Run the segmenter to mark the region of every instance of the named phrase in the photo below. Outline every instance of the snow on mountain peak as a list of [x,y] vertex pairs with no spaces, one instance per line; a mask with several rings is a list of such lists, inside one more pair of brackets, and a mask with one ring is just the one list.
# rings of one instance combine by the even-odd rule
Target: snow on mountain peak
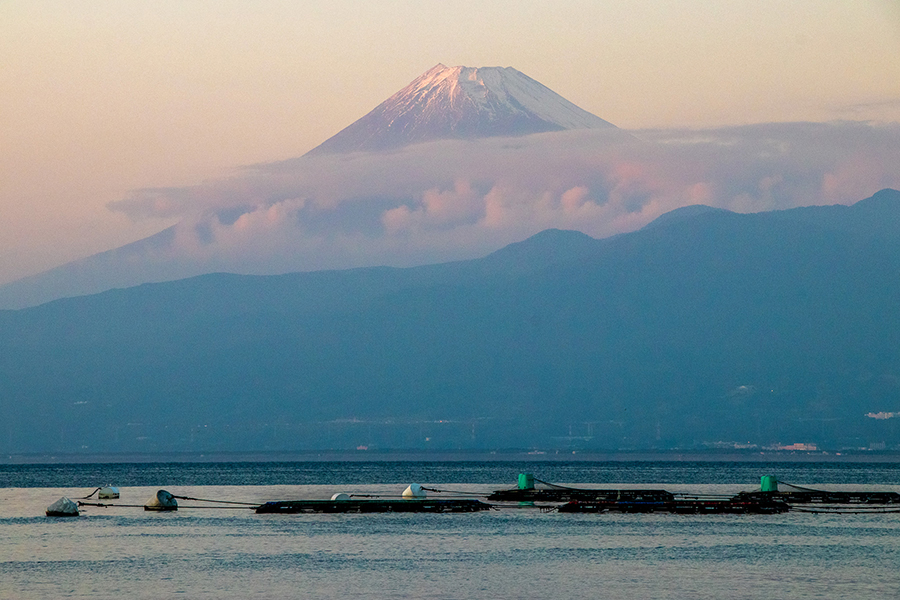
[[578,107],[543,85],[511,67],[449,67],[439,64],[418,77],[369,113],[307,154],[316,154],[382,150],[437,139],[467,139],[498,136],[517,136],[535,133],[570,129],[609,128],[613,125]]

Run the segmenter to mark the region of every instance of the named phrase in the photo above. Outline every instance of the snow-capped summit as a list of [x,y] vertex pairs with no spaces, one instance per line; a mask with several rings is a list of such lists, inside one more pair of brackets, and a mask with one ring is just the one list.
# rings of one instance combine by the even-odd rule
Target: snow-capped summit
[[364,116],[308,153],[317,154],[383,150],[436,139],[467,139],[498,136],[517,136],[550,131],[592,128],[615,128],[612,124],[578,107],[540,83],[511,67],[447,67],[439,63]]

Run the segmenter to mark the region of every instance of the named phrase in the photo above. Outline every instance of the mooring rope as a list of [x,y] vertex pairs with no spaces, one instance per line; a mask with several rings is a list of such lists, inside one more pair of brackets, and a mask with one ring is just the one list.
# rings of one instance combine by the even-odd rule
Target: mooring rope
[[[246,506],[201,506],[179,505],[175,507],[177,510],[186,509],[236,509],[240,510],[253,509],[259,506],[259,504],[248,505]],[[145,505],[113,504],[93,503],[78,501],[77,506],[86,506],[101,507],[105,508],[109,507],[116,508],[120,507],[129,508],[145,508]],[[160,512],[169,512],[164,510]]]
[[113,504],[94,503],[78,501],[76,505],[80,506],[107,507],[119,507],[138,508],[142,508],[145,506],[143,505]]
[[573,491],[595,491],[593,490],[578,488],[574,488],[551,483],[535,478],[534,479],[535,482],[555,488],[568,490]]
[[795,489],[811,492],[822,493],[828,493],[827,491],[800,486],[779,480],[777,480],[777,484],[782,484]]
[[90,499],[91,497],[102,489],[102,487],[98,487],[89,494],[81,499]]
[[174,495],[173,494],[173,498],[192,501],[207,502],[227,504],[234,504],[248,506],[259,506],[259,503],[254,503],[235,501],[216,500],[210,499],[202,499],[190,497]]
[[444,490],[433,488],[422,487],[422,490],[437,493],[446,493],[457,494],[461,497],[469,497],[473,496],[478,497],[488,497],[490,494],[479,492],[475,492],[459,490]]

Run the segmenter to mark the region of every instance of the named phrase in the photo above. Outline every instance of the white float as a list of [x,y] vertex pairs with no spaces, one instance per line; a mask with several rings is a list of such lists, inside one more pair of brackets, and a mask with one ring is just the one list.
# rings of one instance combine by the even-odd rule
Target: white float
[[46,508],[46,515],[54,517],[75,517],[79,516],[78,506],[73,501],[66,497],[61,497],[61,498]]
[[104,487],[101,487],[98,491],[98,499],[120,499],[120,493],[118,488],[111,485],[111,484]]
[[420,484],[413,483],[409,485],[402,494],[403,499],[422,499],[426,498],[426,493]]
[[144,506],[144,509],[148,511],[173,511],[177,510],[177,501],[171,493],[165,490],[158,490],[155,496],[149,499]]

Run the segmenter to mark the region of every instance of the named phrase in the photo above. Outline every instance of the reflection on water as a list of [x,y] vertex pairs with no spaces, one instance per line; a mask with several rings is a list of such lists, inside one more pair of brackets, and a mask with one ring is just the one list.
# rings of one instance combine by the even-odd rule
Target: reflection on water
[[[780,515],[558,514],[523,508],[469,514],[257,515],[248,509],[184,507],[176,513],[146,513],[140,508],[87,508],[79,519],[47,519],[42,510],[61,495],[85,495],[99,484],[116,483],[122,491],[121,504],[142,505],[160,486],[182,496],[254,502],[300,498],[325,498],[338,491],[398,495],[409,482],[482,492],[513,486],[517,472],[527,469],[546,480],[596,485],[622,483],[708,492],[730,492],[753,487],[762,472],[798,483],[842,485],[859,482],[900,491],[897,467],[886,465],[779,465],[768,469],[759,465],[648,463],[630,469],[619,464],[402,463],[244,465],[72,465],[43,472],[45,486],[23,485],[0,488],[0,598],[110,598],[114,597],[269,598],[294,597],[363,598],[900,598],[900,515],[833,515],[790,513]],[[32,481],[42,475],[41,467],[29,467],[29,473],[14,476]],[[54,473],[82,478],[71,488]]]

